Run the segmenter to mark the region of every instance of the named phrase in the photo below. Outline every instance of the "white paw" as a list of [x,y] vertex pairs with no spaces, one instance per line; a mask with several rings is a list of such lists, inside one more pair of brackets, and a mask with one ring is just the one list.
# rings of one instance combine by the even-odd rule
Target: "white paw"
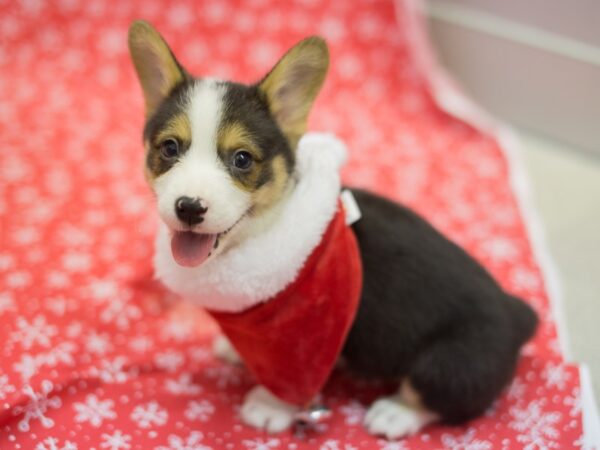
[[278,399],[265,388],[259,385],[250,390],[246,396],[240,412],[242,420],[246,424],[259,429],[265,430],[270,433],[280,432],[288,428],[294,421],[299,408],[284,402]]
[[241,358],[237,352],[226,337],[222,335],[218,335],[213,342],[213,354],[220,359],[226,362],[233,364],[241,364],[242,362]]
[[398,397],[386,397],[378,400],[373,403],[365,415],[364,424],[368,431],[372,434],[385,436],[388,439],[395,439],[411,435],[417,432],[433,419],[432,414],[411,408],[401,403]]

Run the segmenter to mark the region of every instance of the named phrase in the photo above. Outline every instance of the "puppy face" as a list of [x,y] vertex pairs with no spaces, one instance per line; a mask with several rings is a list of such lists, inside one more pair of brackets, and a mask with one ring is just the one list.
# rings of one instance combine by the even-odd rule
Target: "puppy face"
[[258,84],[249,85],[204,78],[194,78],[182,68],[161,36],[146,22],[136,22],[130,27],[129,40],[130,52],[144,93],[147,120],[144,131],[146,154],[145,176],[156,195],[160,216],[171,232],[173,257],[182,266],[197,266],[220,252],[234,228],[239,230],[279,202],[287,188],[294,166],[294,150],[299,139],[304,132],[309,111],[324,79],[328,63],[328,53],[325,43],[319,38],[309,38],[294,46]]

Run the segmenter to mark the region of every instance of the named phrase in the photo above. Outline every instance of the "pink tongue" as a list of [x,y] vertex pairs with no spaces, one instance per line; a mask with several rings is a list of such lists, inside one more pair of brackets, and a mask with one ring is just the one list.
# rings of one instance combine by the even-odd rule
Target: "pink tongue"
[[214,246],[217,236],[216,234],[200,234],[187,231],[185,232],[175,232],[172,238],[171,245],[172,253],[175,260],[180,266],[191,267],[197,266],[204,262],[208,257]]

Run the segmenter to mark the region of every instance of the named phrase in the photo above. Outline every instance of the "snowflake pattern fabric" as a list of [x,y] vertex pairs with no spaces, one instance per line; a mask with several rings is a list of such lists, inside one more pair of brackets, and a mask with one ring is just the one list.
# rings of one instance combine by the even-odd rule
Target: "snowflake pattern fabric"
[[[157,449],[244,449],[261,450],[319,448],[325,450],[453,448],[463,450],[578,447],[582,431],[578,368],[562,361],[545,286],[509,182],[509,165],[497,140],[442,111],[434,101],[424,69],[417,63],[413,11],[402,2],[359,0],[352,2],[302,0],[291,2],[224,0],[156,2],[137,0],[124,2],[0,0],[0,129],[4,148],[0,167],[0,449],[72,450],[94,448],[104,450]],[[259,79],[288,47],[308,34],[321,34],[330,42],[332,68],[312,116],[311,129],[333,131],[347,142],[351,156],[343,174],[346,183],[370,189],[409,204],[479,259],[510,291],[528,300],[543,319],[537,336],[526,347],[514,380],[486,415],[461,427],[432,426],[408,439],[391,443],[368,435],[360,426],[367,405],[390,387],[363,383],[336,372],[325,389],[324,399],[333,410],[333,418],[312,430],[300,429],[277,436],[266,436],[241,424],[238,413],[242,397],[254,382],[244,369],[217,361],[209,350],[216,326],[200,311],[179,302],[152,280],[151,256],[157,218],[151,195],[143,182],[141,132],[143,123],[142,96],[127,55],[126,34],[130,21],[143,17],[157,26],[192,73],[249,81]]]

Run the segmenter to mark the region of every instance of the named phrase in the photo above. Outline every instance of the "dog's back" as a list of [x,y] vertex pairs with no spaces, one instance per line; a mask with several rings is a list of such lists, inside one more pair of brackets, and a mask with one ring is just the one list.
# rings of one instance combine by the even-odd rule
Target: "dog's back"
[[359,313],[345,345],[344,356],[350,368],[365,375],[393,379],[409,378],[426,407],[438,413],[446,422],[460,422],[483,412],[497,396],[513,375],[520,347],[532,336],[537,324],[537,317],[531,308],[521,300],[504,292],[487,271],[459,247],[444,237],[425,221],[409,209],[364,191],[353,191],[362,212],[362,219],[353,226],[360,245],[364,274],[364,285]]

